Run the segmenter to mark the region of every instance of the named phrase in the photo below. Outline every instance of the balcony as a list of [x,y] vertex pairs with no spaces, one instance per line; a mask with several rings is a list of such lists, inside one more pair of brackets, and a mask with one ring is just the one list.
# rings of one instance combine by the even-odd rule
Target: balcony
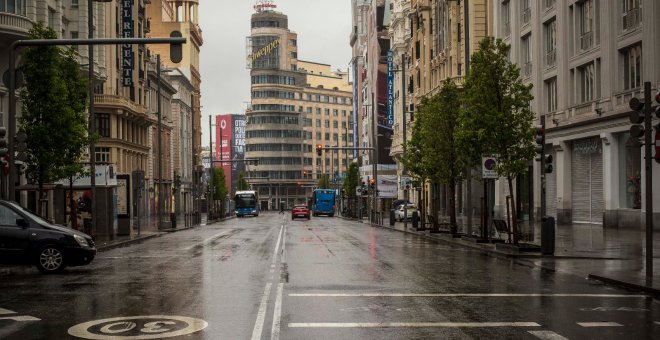
[[623,31],[633,30],[641,26],[642,17],[642,13],[640,8],[634,8],[626,12],[623,16]]
[[126,98],[115,95],[102,94],[94,96],[95,106],[99,107],[120,108],[138,114],[146,114],[148,109],[144,106],[135,103],[131,101]]
[[549,68],[550,68],[556,65],[556,49],[554,49],[552,50],[547,52],[546,55],[546,67]]
[[593,31],[589,32],[587,32],[581,35],[580,40],[580,46],[581,50],[587,50],[593,47]]
[[26,36],[29,30],[32,26],[32,21],[26,17],[21,15],[17,15],[12,13],[0,12],[0,34],[5,34],[14,35],[18,37],[22,37]]

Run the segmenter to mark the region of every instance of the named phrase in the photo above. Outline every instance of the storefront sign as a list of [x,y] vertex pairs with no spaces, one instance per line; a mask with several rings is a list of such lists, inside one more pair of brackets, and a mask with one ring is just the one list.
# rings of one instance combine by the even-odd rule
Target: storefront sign
[[499,176],[495,170],[497,164],[497,160],[493,157],[482,157],[482,178],[485,179],[497,179],[500,177]]
[[393,57],[393,52],[390,50],[387,55],[387,109],[388,107],[387,116],[387,126],[392,128],[394,123],[394,80]]
[[[133,54],[133,48],[131,44],[122,45],[122,83],[124,87],[129,87],[133,86],[133,63],[134,59]],[[122,12],[122,38],[132,38],[134,34],[133,7],[133,0],[121,0]]]
[[271,42],[257,51],[253,53],[248,56],[248,64],[252,64],[254,60],[264,56],[271,53],[274,49],[278,47],[280,43],[279,39]]
[[592,154],[598,152],[599,148],[600,139],[596,138],[590,138],[592,139],[581,140],[573,142],[573,152],[577,154]]

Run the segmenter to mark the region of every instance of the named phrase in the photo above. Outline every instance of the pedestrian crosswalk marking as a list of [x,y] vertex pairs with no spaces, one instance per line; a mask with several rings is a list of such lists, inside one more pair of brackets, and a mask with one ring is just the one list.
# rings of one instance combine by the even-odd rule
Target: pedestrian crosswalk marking
[[568,340],[568,338],[566,338],[552,331],[528,331],[528,334],[529,333],[540,339],[545,340]]
[[624,326],[620,324],[615,322],[578,322],[577,324],[583,327],[621,327]]
[[495,293],[491,294],[485,293],[440,293],[436,294],[432,293],[290,293],[289,297],[569,297],[600,298],[645,298],[648,296],[642,295],[633,295],[601,294],[515,294]]
[[0,315],[9,314],[16,314],[16,312],[1,308],[0,309]]
[[504,327],[540,327],[539,323],[531,322],[412,322],[408,323],[396,322],[385,322],[381,323],[289,323],[287,327],[294,328],[426,328],[433,327],[456,328]]
[[40,319],[30,316],[11,316],[9,317],[0,317],[0,320],[11,320],[19,322],[34,321],[40,321]]

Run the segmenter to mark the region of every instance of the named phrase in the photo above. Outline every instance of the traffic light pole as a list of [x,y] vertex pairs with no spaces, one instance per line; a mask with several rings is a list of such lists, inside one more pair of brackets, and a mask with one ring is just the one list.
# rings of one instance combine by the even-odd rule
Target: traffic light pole
[[[15,52],[18,47],[53,46],[108,45],[125,45],[163,44],[178,45],[185,44],[188,39],[181,37],[172,37],[168,38],[110,38],[88,39],[49,39],[17,40],[11,44],[9,50],[9,82],[8,87],[9,97],[8,104],[9,108],[8,123],[8,153],[9,162],[8,191],[8,201],[16,201],[15,188],[17,176],[15,161],[15,143],[14,138],[16,134],[16,109],[15,105],[16,101],[15,94],[16,90],[15,86],[16,58]],[[90,154],[90,158],[95,156]]]
[[545,130],[546,124],[544,115],[541,119],[541,126],[544,131],[542,145],[542,151],[540,155],[541,181],[541,197],[540,201],[541,205],[540,210],[541,218],[545,217],[546,215],[547,200],[546,197],[546,174],[545,147],[546,143],[545,136]]
[[652,181],[652,164],[653,160],[652,153],[653,144],[652,143],[652,116],[653,112],[651,94],[651,82],[645,82],[644,87],[644,100],[645,104],[644,108],[645,120],[645,183],[646,209],[646,277],[647,285],[651,285],[653,277],[653,204]]

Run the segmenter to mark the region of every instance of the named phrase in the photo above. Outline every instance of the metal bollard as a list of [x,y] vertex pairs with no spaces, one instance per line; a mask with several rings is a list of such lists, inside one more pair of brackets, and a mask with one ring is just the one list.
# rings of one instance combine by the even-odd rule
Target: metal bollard
[[394,226],[395,224],[395,211],[396,210],[392,209],[390,211],[390,226]]

